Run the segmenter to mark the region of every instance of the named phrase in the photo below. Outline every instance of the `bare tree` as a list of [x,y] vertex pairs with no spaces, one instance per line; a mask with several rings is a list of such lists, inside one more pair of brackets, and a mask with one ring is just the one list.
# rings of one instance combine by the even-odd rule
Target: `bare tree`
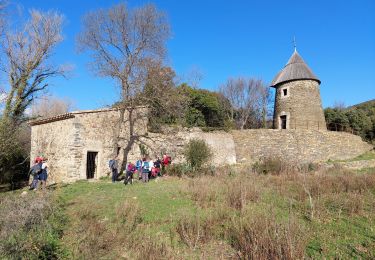
[[[127,138],[129,141],[124,154],[123,165],[127,160],[127,156],[130,149],[137,138],[132,131],[133,127],[132,111],[137,97],[143,92],[148,76],[148,68],[164,58],[166,53],[166,40],[169,38],[170,32],[169,24],[164,13],[157,10],[154,5],[149,4],[139,8],[130,9],[124,4],[119,4],[107,9],[101,9],[88,13],[83,20],[83,30],[78,37],[78,46],[80,51],[89,51],[92,56],[91,68],[98,76],[109,77],[115,80],[121,89],[121,97],[122,105],[121,114],[114,138],[113,153],[116,154],[118,143],[120,138],[121,126],[127,119],[130,124],[130,132]],[[124,119],[125,109],[129,111],[129,118]]]
[[232,119],[235,120],[239,129],[244,129],[244,128],[251,118],[252,116],[259,117],[265,117],[266,112],[269,93],[261,80],[255,79],[246,79],[241,77],[236,79],[230,78],[225,84],[220,87],[220,91],[230,102],[232,106],[231,113]]
[[344,101],[336,100],[334,103],[333,107],[338,110],[343,111],[341,110],[345,110],[346,106]]
[[199,86],[204,77],[204,74],[199,67],[195,66],[193,66],[188,72],[186,78],[187,83],[195,89],[199,88]]
[[147,78],[147,69],[150,63],[154,60],[159,60],[163,58],[166,52],[165,45],[170,33],[168,23],[164,14],[156,9],[155,5],[146,5],[142,7],[134,9],[128,9],[125,4],[120,4],[107,9],[100,9],[96,11],[88,13],[83,20],[83,25],[84,29],[78,37],[78,44],[79,50],[83,51],[87,50],[91,52],[93,60],[90,64],[92,69],[98,76],[109,77],[115,79],[121,88],[122,94],[122,100],[129,103],[133,97],[141,91]]
[[66,113],[70,111],[72,111],[71,110],[73,106],[73,102],[69,99],[65,98],[65,99],[54,97],[53,97],[46,96],[39,99],[39,102],[34,103],[31,107],[31,116],[35,118],[40,117],[44,118],[53,116]]
[[63,75],[64,71],[63,67],[56,67],[48,63],[48,61],[55,47],[63,38],[61,33],[63,20],[63,15],[50,11],[44,13],[33,9],[30,13],[30,18],[20,30],[13,30],[7,29],[2,42],[4,57],[4,64],[0,67],[9,80],[9,90],[7,94],[4,112],[4,118],[10,119],[13,123],[18,123],[22,122],[22,118],[25,111],[39,93],[47,88],[48,84],[47,80],[53,76]]
[[267,128],[267,118],[269,115],[270,109],[270,105],[272,101],[271,99],[272,99],[270,88],[263,85],[264,86],[260,88],[260,95],[259,106],[261,109],[262,128]]
[[5,10],[8,3],[4,0],[0,0],[0,35],[2,35],[4,27],[5,21]]

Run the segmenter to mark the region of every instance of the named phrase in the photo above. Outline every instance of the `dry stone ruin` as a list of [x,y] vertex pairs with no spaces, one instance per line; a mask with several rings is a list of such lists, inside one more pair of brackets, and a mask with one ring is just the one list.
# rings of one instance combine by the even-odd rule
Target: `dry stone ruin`
[[212,149],[214,155],[212,161],[214,165],[241,163],[251,164],[264,157],[278,157],[287,161],[298,163],[323,162],[330,159],[334,160],[347,159],[357,156],[373,148],[372,146],[362,141],[360,137],[348,133],[327,131],[320,96],[319,86],[320,81],[311,71],[296,51],[295,51],[285,67],[275,78],[272,83],[272,87],[276,88],[274,116],[274,129],[258,129],[226,132],[222,131],[204,132],[198,128],[166,127],[162,133],[151,133],[148,129],[147,107],[137,107],[126,111],[124,115],[125,120],[120,124],[121,111],[117,109],[104,109],[73,112],[45,119],[31,121],[31,159],[40,156],[49,158],[49,181],[54,182],[69,182],[81,179],[97,179],[109,173],[108,162],[115,154],[119,154],[121,159],[124,152],[129,150],[128,161],[135,162],[141,155],[141,148],[146,149],[151,158],[155,158],[165,152],[171,155],[174,163],[184,162],[183,151],[184,145],[193,138],[203,139]]

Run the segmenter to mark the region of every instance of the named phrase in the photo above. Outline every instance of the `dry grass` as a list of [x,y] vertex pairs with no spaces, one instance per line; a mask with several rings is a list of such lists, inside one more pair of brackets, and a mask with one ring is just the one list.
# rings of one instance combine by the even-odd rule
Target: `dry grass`
[[232,182],[227,184],[225,195],[228,206],[234,208],[238,210],[242,210],[249,202],[254,203],[259,200],[261,195],[260,188],[256,183],[255,185],[254,179],[249,178],[245,176],[235,178]]
[[[184,190],[203,212],[209,212],[209,217],[203,214],[206,218],[199,217],[200,213],[192,217],[185,216],[180,219],[177,231],[182,242],[190,248],[201,248],[214,241],[229,241],[234,249],[240,253],[239,257],[245,259],[296,259],[303,258],[306,254],[306,247],[313,231],[310,225],[319,225],[313,223],[329,223],[338,219],[360,217],[369,218],[370,214],[375,214],[375,209],[373,201],[375,190],[375,174],[358,174],[339,167],[327,170],[323,170],[318,167],[292,167],[282,162],[266,169],[268,174],[254,172],[249,174],[248,167],[239,168],[229,173],[221,168],[219,175],[211,176],[204,176],[190,180]],[[274,212],[266,208],[274,208]],[[219,218],[212,217],[220,214]]]
[[303,259],[305,252],[305,248],[307,244],[307,237],[301,225],[294,218],[285,223],[275,221],[277,216],[270,214],[269,215],[261,214],[259,215],[249,215],[234,222],[231,225],[228,233],[231,244],[238,252],[239,258],[244,259]]
[[[108,200],[108,196],[119,193],[120,188],[97,183],[94,190],[90,184],[72,185],[66,196],[73,190],[81,195],[77,199],[74,194],[70,197],[71,209],[68,213],[71,221],[64,232],[63,241],[70,254],[64,258],[80,259],[269,259],[331,258],[336,255],[345,258],[372,258],[375,240],[369,226],[375,223],[375,206],[374,200],[375,190],[375,173],[360,174],[337,167],[329,170],[289,167],[290,166],[276,167],[264,174],[249,171],[249,167],[218,168],[219,174],[180,179],[173,177],[163,179],[159,182],[152,182],[147,186],[134,186],[127,190],[121,190],[127,199],[122,201],[116,199]],[[33,230],[35,226],[49,225],[48,218],[51,204],[29,202],[29,198],[23,202],[14,202],[10,199],[1,201],[1,207],[7,211],[0,211],[1,239],[5,238],[16,229]],[[34,243],[27,242],[15,250],[29,250]],[[43,194],[35,194],[35,201],[42,199]],[[150,218],[150,213],[157,215],[159,210],[164,213]],[[5,243],[0,243],[5,251],[10,249],[4,247]],[[93,195],[97,196],[93,199],[86,195]],[[86,189],[86,193],[82,193],[81,188]]]
[[58,242],[60,231],[58,226],[54,221],[58,216],[59,212],[51,197],[51,192],[44,191],[42,192],[30,192],[24,196],[20,196],[18,193],[2,197],[0,204],[0,258],[21,259],[37,258],[46,259],[55,259],[63,253]]

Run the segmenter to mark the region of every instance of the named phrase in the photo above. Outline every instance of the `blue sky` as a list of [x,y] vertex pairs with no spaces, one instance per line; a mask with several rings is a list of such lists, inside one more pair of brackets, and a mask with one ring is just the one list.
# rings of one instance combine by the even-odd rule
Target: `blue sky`
[[[293,51],[292,38],[296,36],[297,50],[321,81],[321,94],[324,107],[331,106],[337,101],[350,105],[375,98],[375,1],[369,0],[325,1],[318,0],[280,1],[265,1],[235,0],[229,1],[199,0],[180,1],[174,0],[158,0],[153,2],[160,9],[168,14],[172,30],[172,37],[168,42],[168,57],[166,64],[173,67],[177,74],[182,76],[197,68],[204,75],[199,87],[215,90],[230,77],[243,76],[260,78],[269,83],[279,70],[283,68]],[[60,97],[68,97],[74,101],[77,109],[93,109],[112,104],[118,97],[119,92],[112,80],[96,77],[87,67],[90,56],[76,53],[75,38],[81,27],[81,17],[88,11],[103,7],[108,7],[120,1],[108,0],[31,0],[15,1],[11,4],[23,6],[25,13],[31,8],[44,10],[55,9],[64,14],[66,18],[64,29],[65,40],[58,47],[52,61],[57,64],[73,64],[75,68],[68,79],[53,79],[50,94]],[[127,4],[132,7],[151,2],[128,0]]]

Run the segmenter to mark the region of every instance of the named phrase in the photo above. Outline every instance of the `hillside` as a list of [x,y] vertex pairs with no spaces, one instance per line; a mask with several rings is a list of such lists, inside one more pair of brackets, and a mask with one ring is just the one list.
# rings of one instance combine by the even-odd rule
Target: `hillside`
[[354,109],[361,109],[365,110],[369,108],[375,108],[375,99],[371,99],[373,100],[366,101],[352,106],[346,108],[347,110]]

